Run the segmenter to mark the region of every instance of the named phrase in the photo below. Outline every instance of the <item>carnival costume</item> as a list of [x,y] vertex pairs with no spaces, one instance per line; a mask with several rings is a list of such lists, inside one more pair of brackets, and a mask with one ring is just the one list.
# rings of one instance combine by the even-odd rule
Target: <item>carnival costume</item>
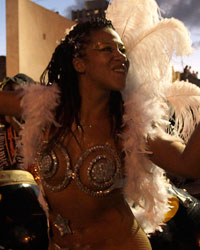
[[[133,212],[142,227],[147,234],[162,227],[164,215],[169,210],[168,199],[170,195],[168,192],[170,185],[165,178],[165,172],[148,159],[148,154],[151,154],[146,146],[146,142],[149,136],[151,138],[158,136],[171,140],[177,140],[182,142],[186,142],[194,127],[198,123],[200,118],[198,115],[200,99],[200,91],[198,87],[184,82],[176,82],[172,84],[172,74],[171,61],[174,51],[178,56],[191,54],[191,43],[188,32],[183,23],[175,19],[163,19],[160,15],[159,8],[154,0],[114,0],[108,7],[106,14],[106,18],[111,20],[116,30],[119,34],[127,49],[127,56],[130,61],[130,66],[127,81],[127,86],[123,93],[125,110],[124,119],[124,123],[127,129],[122,135],[123,143],[123,149],[126,155],[125,158],[126,178],[124,186],[124,194],[133,208]],[[24,129],[21,133],[22,137],[22,144],[27,146],[22,148],[25,169],[38,158],[37,150],[42,141],[43,133],[43,129],[52,123],[56,124],[53,113],[59,102],[59,91],[55,84],[47,87],[36,85],[24,88],[21,104],[23,109],[23,118],[25,121]],[[67,179],[74,179],[84,192],[91,194],[78,179],[76,169],[73,172],[68,165],[67,155],[66,157],[66,168],[65,183],[58,188],[67,188]],[[176,119],[173,131],[170,130],[170,118],[175,114]],[[45,169],[40,174],[42,185],[46,185],[44,181]],[[51,155],[41,160],[48,161],[54,159],[52,150]],[[84,152],[83,159],[90,152],[96,148]],[[101,178],[95,171],[95,178]],[[77,171],[82,163],[78,163]],[[113,170],[109,169],[113,178]],[[108,151],[113,151],[109,147]],[[34,100],[37,96],[37,102]]]

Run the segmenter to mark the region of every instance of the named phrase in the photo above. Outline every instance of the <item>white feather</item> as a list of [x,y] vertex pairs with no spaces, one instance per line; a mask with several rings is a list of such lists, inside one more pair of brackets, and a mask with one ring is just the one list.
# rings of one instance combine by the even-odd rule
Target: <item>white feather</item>
[[175,51],[177,55],[189,55],[192,51],[190,35],[188,31],[182,22],[174,18],[166,19],[161,18],[158,5],[154,0],[115,0],[109,5],[106,13],[106,17],[111,20],[116,30],[119,34],[124,42],[128,52],[128,56],[131,65],[128,77],[126,92],[130,92],[132,88],[134,88],[146,83],[152,91],[152,87],[157,91],[158,82],[162,82],[171,81],[171,60]]
[[133,86],[137,86],[142,84],[146,84],[146,87],[150,89],[150,91],[160,92],[160,88],[163,88],[166,82],[171,82],[172,80],[171,61],[172,57],[175,52],[179,55],[187,55],[192,52],[191,43],[188,32],[181,22],[174,19],[169,20],[165,19],[158,24],[154,27],[150,29],[146,36],[142,37],[140,41],[135,44],[135,47],[129,46],[130,47],[128,55],[133,70],[130,70],[130,74],[128,77],[128,85],[127,87],[128,93]]
[[174,121],[175,122],[174,126],[174,130],[177,131],[181,138],[183,138],[185,142],[187,142],[193,131],[196,125],[199,123],[200,119],[200,88],[193,84],[188,82],[181,81],[177,81],[172,84],[168,85],[165,90],[165,97],[168,102],[170,105],[171,109],[170,118],[175,118]]
[[[154,0],[116,0],[111,2],[106,13],[106,17],[111,20],[116,30],[121,37],[127,48],[130,65],[126,88],[123,94],[125,102],[125,110],[124,121],[126,128],[126,132],[121,136],[124,140],[124,149],[126,153],[126,157],[125,161],[127,178],[127,184],[124,191],[126,196],[136,204],[136,208],[134,212],[140,224],[147,233],[161,228],[158,226],[162,224],[164,214],[168,211],[169,183],[164,179],[165,172],[161,169],[150,162],[147,156],[149,152],[146,146],[146,141],[147,136],[159,136],[171,140],[181,140],[176,134],[173,138],[165,132],[169,125],[170,110],[166,102],[166,89],[172,81],[172,75],[171,60],[174,53],[178,55],[187,55],[192,52],[190,35],[183,23],[175,19],[162,19],[157,4]],[[151,125],[156,123],[156,127]]]
[[[168,210],[168,199],[169,195],[168,191],[169,185],[164,176],[165,172],[161,169],[153,164],[148,158],[149,151],[146,145],[146,140],[147,136],[161,136],[169,139],[173,139],[165,133],[161,128],[165,128],[169,122],[165,119],[168,108],[165,102],[163,102],[161,97],[155,97],[151,99],[143,87],[139,88],[129,96],[129,101],[125,103],[125,109],[124,122],[127,128],[126,132],[121,136],[124,140],[124,149],[126,153],[125,163],[127,178],[127,184],[124,191],[126,196],[135,203],[136,207],[133,211],[138,221],[147,234],[156,230],[161,230],[160,224],[161,225],[165,214]],[[157,127],[153,129],[152,122],[156,123]]]
[[108,7],[106,13],[106,15],[107,19],[111,19],[112,22],[115,28],[123,40],[125,41],[128,36],[129,36],[131,32],[135,41],[139,37],[141,37],[145,30],[147,30],[152,27],[158,22],[160,17],[159,15],[158,6],[154,0],[118,0],[114,1],[111,1],[111,3]]
[[25,122],[23,129],[20,134],[22,138],[21,144],[23,145],[21,153],[24,159],[23,162],[23,168],[27,169],[29,164],[33,163],[39,146],[43,138],[44,128],[50,124],[53,123],[57,125],[54,120],[54,116],[53,112],[58,104],[59,96],[59,92],[56,85],[50,86],[42,86],[37,84],[35,85],[25,86],[22,95],[21,104],[23,112],[22,114],[22,118]]

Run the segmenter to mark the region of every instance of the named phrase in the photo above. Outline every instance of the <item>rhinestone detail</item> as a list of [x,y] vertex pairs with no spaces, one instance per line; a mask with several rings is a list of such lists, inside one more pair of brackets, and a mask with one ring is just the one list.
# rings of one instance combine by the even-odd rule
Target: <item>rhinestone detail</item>
[[[57,170],[58,164],[56,154],[52,151],[48,155],[46,154],[39,158],[40,162],[40,167],[39,172],[44,186],[48,189],[53,192],[57,192],[65,189],[73,178],[81,190],[92,196],[104,196],[110,193],[115,187],[115,183],[120,179],[121,175],[121,162],[119,157],[115,150],[112,149],[108,144],[104,145],[97,145],[92,147],[88,149],[81,155],[76,164],[75,163],[74,172],[71,167],[69,155],[62,145],[58,144],[58,146],[65,158],[66,165],[64,179],[60,184],[56,185],[50,185],[46,180],[55,174]],[[89,162],[89,165],[87,169],[87,176],[90,182],[101,190],[92,190],[82,183],[80,177],[79,171],[84,162],[91,153],[97,153],[102,151],[105,154],[99,154]]]
[[53,222],[54,227],[56,227],[59,232],[61,236],[61,237],[67,234],[72,234],[71,228],[70,228],[69,224],[69,220],[63,217],[59,214],[56,217],[56,219],[54,223]]
[[48,154],[43,154],[45,155],[39,154],[38,161],[39,173],[45,178],[50,178],[54,176],[57,171],[58,165],[57,157],[56,156],[54,151],[52,151]]
[[112,160],[105,157],[107,156],[104,155],[100,155],[98,156],[90,162],[90,164],[88,168],[88,177],[92,183],[93,184],[99,187],[105,188],[103,187],[107,186],[110,186],[112,183],[114,174],[115,176],[116,169],[115,164],[113,164]]
[[[48,189],[53,192],[57,192],[61,191],[67,187],[67,186],[74,177],[74,173],[73,172],[70,168],[71,167],[70,160],[69,156],[66,150],[59,144],[57,144],[57,146],[61,151],[65,158],[65,166],[66,166],[64,178],[62,182],[60,184],[56,185],[51,185],[45,180],[48,179],[50,175],[51,177],[55,174],[52,173],[56,172],[58,164],[57,163],[57,159],[56,155],[52,150],[47,156],[47,154],[42,157],[38,159],[40,161],[39,166],[40,166],[39,173],[40,174],[43,185]],[[49,173],[45,173],[45,171],[49,171]],[[52,160],[52,161],[49,160],[49,156]],[[43,163],[47,164],[43,166],[42,163]],[[51,164],[51,165],[48,166],[48,163]],[[50,166],[52,165],[53,163],[53,166]],[[43,169],[44,166],[44,171]],[[50,169],[51,167],[51,171]]]
[[[107,144],[105,145],[98,145],[90,148],[85,151],[79,159],[74,168],[74,170],[76,174],[76,178],[75,180],[80,189],[85,192],[92,196],[104,196],[110,193],[113,189],[113,185],[114,185],[116,180],[120,178],[121,172],[121,162],[119,157],[115,151],[108,145]],[[83,163],[86,159],[91,153],[97,152],[98,151],[102,151],[106,152],[110,155],[109,159],[107,155],[99,155],[91,161],[87,170],[87,173],[88,177],[92,184],[102,189],[100,190],[95,191],[90,189],[81,182],[80,178],[79,171]]]

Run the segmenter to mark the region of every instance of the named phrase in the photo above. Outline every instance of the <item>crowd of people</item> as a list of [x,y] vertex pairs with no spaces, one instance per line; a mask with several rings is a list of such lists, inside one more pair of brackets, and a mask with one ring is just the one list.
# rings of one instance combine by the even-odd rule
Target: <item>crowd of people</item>
[[[154,0],[137,1],[128,0],[124,1],[114,0],[108,7],[105,18],[99,18],[74,25],[56,48],[49,63],[41,76],[40,83],[31,83],[18,89],[0,91],[0,114],[4,117],[15,117],[23,123],[18,132],[19,143],[16,150],[22,160],[17,167],[32,174],[40,191],[40,207],[45,213],[48,223],[48,229],[43,236],[45,240],[37,243],[37,249],[62,250],[151,250],[152,246],[148,237],[156,230],[162,231],[166,214],[170,211],[171,186],[166,176],[166,172],[193,178],[200,178],[200,157],[199,153],[200,137],[199,113],[200,91],[198,87],[180,82],[172,85],[171,58],[175,50],[179,55],[191,53],[191,45],[187,30],[181,22],[175,19],[163,19],[160,15],[159,8]],[[25,243],[19,247],[14,245],[9,248],[24,250],[29,249]],[[189,97],[182,106],[178,105],[182,100],[177,94]],[[26,239],[32,236],[28,231]],[[173,127],[169,121],[173,118]],[[42,225],[47,226],[45,219]],[[35,246],[34,240],[29,242]],[[48,231],[48,245],[46,239]]]

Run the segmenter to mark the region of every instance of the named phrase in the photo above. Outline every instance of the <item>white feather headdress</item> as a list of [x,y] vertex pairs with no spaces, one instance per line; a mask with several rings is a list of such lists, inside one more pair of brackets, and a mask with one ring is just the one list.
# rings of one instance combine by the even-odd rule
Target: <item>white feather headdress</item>
[[[116,30],[121,37],[127,49],[130,66],[126,88],[123,94],[125,103],[125,109],[124,122],[127,128],[125,133],[122,135],[124,139],[124,149],[126,153],[126,160],[127,184],[124,192],[128,199],[134,201],[135,207],[133,212],[144,230],[149,233],[157,229],[162,230],[158,225],[162,225],[163,218],[168,209],[169,185],[164,176],[165,172],[148,160],[147,156],[149,152],[146,146],[146,141],[147,136],[153,137],[160,136],[169,140],[177,140],[188,139],[196,123],[200,118],[198,114],[200,99],[200,89],[188,83],[172,83],[172,73],[171,60],[174,53],[179,56],[191,54],[192,50],[189,33],[182,22],[174,18],[164,19],[161,17],[159,8],[157,4],[154,0],[116,0],[111,2],[106,13],[106,17],[111,20]],[[170,125],[169,120],[175,114],[174,137],[166,133]],[[184,103],[184,107],[179,104],[183,99],[187,99]],[[190,111],[190,116],[186,115]],[[156,127],[151,125],[156,123]]]

